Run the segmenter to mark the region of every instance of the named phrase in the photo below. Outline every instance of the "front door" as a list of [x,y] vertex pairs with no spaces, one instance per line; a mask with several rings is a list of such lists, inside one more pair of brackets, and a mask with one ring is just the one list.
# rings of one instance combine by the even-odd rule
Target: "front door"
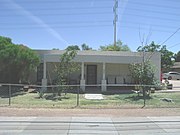
[[97,84],[97,65],[87,65],[87,84]]

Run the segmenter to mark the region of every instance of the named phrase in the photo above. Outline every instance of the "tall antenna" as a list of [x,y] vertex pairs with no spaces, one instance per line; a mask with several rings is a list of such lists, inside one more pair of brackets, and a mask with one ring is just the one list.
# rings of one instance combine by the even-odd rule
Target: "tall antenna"
[[117,11],[118,5],[118,0],[114,0],[114,5],[113,9],[114,15],[114,22],[113,20],[114,28],[114,47],[116,47],[116,23],[118,19]]

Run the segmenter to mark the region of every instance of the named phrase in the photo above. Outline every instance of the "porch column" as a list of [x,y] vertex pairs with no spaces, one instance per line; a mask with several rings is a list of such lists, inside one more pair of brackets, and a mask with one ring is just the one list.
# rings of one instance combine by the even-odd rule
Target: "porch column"
[[47,89],[46,85],[47,87],[47,83],[46,72],[46,62],[44,57],[43,68],[43,73],[42,86],[44,86],[43,89],[46,90]]
[[106,63],[103,63],[103,67],[102,74],[103,74],[101,84],[101,91],[104,92],[107,90],[107,86],[106,77]]
[[82,62],[81,67],[81,74],[80,87],[83,92],[85,92],[85,85],[84,72],[84,62]]

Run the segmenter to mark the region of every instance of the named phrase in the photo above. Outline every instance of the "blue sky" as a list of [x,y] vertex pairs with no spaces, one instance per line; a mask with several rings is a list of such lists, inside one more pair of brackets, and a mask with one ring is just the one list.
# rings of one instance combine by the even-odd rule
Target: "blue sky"
[[[25,0],[0,0],[0,35],[3,36],[10,37],[14,43],[27,45],[29,47],[33,49],[50,49],[55,48],[64,49],[69,45],[80,45],[84,43],[88,44],[91,48],[98,49],[102,45],[107,45],[113,43],[114,38],[114,34],[113,22],[114,16],[113,12],[114,0]],[[135,51],[142,41],[144,45],[154,41],[159,44],[165,44],[170,51],[176,52],[180,51],[180,30],[178,29],[180,26],[180,0],[118,0],[118,7],[117,11],[118,15],[117,30],[117,39],[120,39],[123,43],[128,45],[132,51]]]

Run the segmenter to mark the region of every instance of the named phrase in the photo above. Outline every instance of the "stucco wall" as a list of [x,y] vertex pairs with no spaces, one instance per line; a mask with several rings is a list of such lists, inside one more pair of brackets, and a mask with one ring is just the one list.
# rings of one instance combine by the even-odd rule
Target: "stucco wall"
[[[154,52],[156,53],[148,53],[128,52],[112,52],[90,51],[80,51],[75,58],[74,61],[79,63],[84,62],[85,64],[85,72],[84,72],[86,75],[86,65],[88,64],[97,65],[97,84],[100,84],[102,79],[102,64],[103,62],[106,63],[106,78],[109,76],[115,76],[113,75],[120,76],[128,76],[129,74],[129,70],[128,65],[132,63],[139,63],[143,61],[143,56],[146,60],[149,59],[150,59],[157,69],[155,75],[158,80],[160,80],[161,68],[161,57],[160,53]],[[43,61],[44,61],[48,62],[47,67],[47,75],[48,81],[49,83],[50,77],[48,77],[49,73],[52,81],[55,77],[55,74],[51,71],[53,71],[52,63],[49,62],[59,62],[60,57],[59,56],[65,51],[54,50],[56,51],[48,50],[46,51],[37,51],[41,57],[43,63]],[[77,72],[70,76],[73,78],[77,78],[80,79],[81,69]]]
[[156,68],[155,76],[160,82],[161,74],[161,57],[160,53],[155,53],[151,52],[153,53],[148,53],[148,55],[145,55],[146,60],[147,59],[150,59],[152,63]]
[[117,84],[132,83],[133,83],[132,80],[132,78],[129,71],[129,64],[106,64],[106,78],[108,82],[108,83],[112,83],[113,85],[113,82]]
[[[47,70],[46,74],[48,81],[49,84],[52,84],[55,80],[57,76],[56,72],[55,71],[55,65],[57,65],[57,63],[55,62],[51,63],[49,61],[47,64]],[[79,83],[80,79],[80,73],[81,75],[80,70],[82,69],[77,70],[77,71],[70,74],[69,75],[70,79],[70,83],[72,84],[76,84]]]

